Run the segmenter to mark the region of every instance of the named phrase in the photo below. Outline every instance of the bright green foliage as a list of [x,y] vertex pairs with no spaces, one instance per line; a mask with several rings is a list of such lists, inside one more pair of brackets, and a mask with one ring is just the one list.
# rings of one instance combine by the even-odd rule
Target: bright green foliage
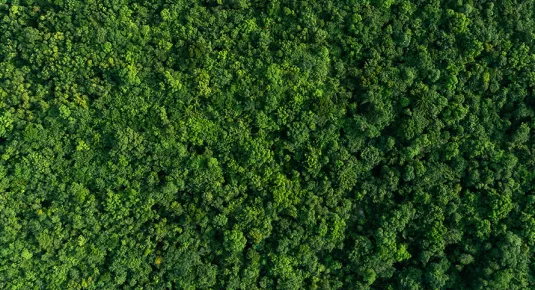
[[154,1],[93,0],[0,0],[0,289],[535,289],[535,1],[348,0],[315,1],[203,0]]

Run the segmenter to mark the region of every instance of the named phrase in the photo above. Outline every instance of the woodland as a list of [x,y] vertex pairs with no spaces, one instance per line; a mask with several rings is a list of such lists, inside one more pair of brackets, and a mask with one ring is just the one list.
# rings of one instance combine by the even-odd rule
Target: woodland
[[0,0],[0,289],[415,289],[535,289],[535,0],[35,0]]

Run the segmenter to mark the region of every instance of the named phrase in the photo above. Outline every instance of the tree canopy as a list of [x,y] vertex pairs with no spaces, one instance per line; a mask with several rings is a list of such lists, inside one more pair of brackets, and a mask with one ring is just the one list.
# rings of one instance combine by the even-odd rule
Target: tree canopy
[[535,0],[329,0],[325,1],[261,0],[13,0],[0,2],[0,289],[501,289],[534,289],[535,285]]

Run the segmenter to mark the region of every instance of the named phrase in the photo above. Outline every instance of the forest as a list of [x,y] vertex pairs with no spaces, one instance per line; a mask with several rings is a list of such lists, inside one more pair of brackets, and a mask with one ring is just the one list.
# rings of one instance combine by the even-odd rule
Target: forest
[[535,0],[39,0],[0,0],[0,289],[341,289],[535,289]]

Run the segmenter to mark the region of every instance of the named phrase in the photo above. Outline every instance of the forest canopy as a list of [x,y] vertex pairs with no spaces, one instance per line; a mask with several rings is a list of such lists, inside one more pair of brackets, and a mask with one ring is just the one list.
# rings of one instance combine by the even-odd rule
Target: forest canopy
[[0,289],[524,289],[535,289],[535,0],[328,0],[324,1],[262,0],[0,0]]

